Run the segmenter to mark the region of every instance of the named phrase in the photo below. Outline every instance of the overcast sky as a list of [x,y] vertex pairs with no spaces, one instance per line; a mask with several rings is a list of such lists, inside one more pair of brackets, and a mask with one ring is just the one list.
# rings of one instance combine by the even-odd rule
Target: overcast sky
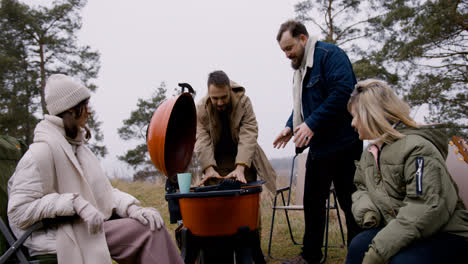
[[259,125],[258,142],[270,158],[288,156],[294,154],[292,145],[283,150],[272,149],[273,138],[281,131],[292,109],[292,97],[291,93],[292,71],[287,60],[281,51],[275,39],[279,24],[294,16],[293,6],[296,1],[274,1],[268,0],[256,1],[242,0],[230,1],[208,0],[190,1],[142,1],[90,0],[83,11],[83,27],[79,37],[81,41],[98,50],[101,54],[101,70],[97,82],[99,89],[91,101],[103,125],[104,139],[109,152],[103,166],[115,166],[115,155],[121,155],[133,146],[118,138],[117,129],[123,125],[122,120],[128,118],[131,111],[136,110],[137,98],[148,98],[162,81],[166,82],[170,97],[178,82],[189,82],[197,92],[196,102],[207,93],[206,84],[208,72],[220,69],[225,71],[230,78],[243,85],[252,101]]
[[[148,99],[161,82],[165,82],[168,89],[168,96],[173,96],[173,90],[179,82],[189,82],[197,92],[196,103],[207,93],[206,85],[207,74],[215,70],[224,70],[231,79],[244,86],[253,104],[259,126],[258,142],[269,158],[291,157],[294,153],[294,147],[291,141],[285,149],[278,150],[273,148],[272,143],[274,139],[283,128],[292,110],[292,79],[293,71],[288,60],[280,49],[276,41],[276,33],[281,23],[294,17],[294,5],[299,0],[183,0],[171,0],[167,1],[153,0],[90,0],[82,11],[83,25],[78,37],[81,44],[89,45],[101,53],[101,68],[97,81],[98,89],[91,99],[91,103],[103,125],[104,143],[110,152],[103,161],[104,168],[111,173],[128,173],[125,165],[115,157],[134,147],[135,142],[125,142],[118,137],[117,130],[135,109],[139,98]],[[32,5],[50,5],[53,0],[21,0]],[[307,25],[310,34],[317,34],[317,29]],[[419,110],[416,120],[422,120],[424,111]]]
[[[103,163],[106,169],[117,166],[116,157],[134,146],[120,139],[116,131],[135,108],[138,98],[149,98],[162,81],[166,82],[170,97],[178,82],[189,82],[197,92],[196,102],[207,93],[206,84],[208,72],[220,69],[225,71],[230,78],[243,85],[253,104],[259,126],[259,143],[269,158],[292,156],[294,151],[292,144],[281,150],[273,149],[272,144],[275,137],[282,129],[292,109],[292,96],[291,92],[292,72],[289,62],[281,51],[275,39],[280,24],[286,20],[294,17],[294,0],[273,1],[269,0],[246,0],[224,1],[216,0],[176,1],[137,0],[133,1],[113,0],[90,0],[82,12],[83,18],[83,27],[79,34],[80,43],[89,45],[101,53],[101,69],[97,81],[98,89],[91,99],[91,103],[103,124],[102,128],[109,153]],[[40,1],[46,3],[52,1]]]
[[[123,154],[134,145],[120,139],[116,131],[135,108],[138,98],[148,99],[161,82],[165,82],[171,95],[178,82],[189,82],[197,92],[196,102],[207,93],[206,82],[208,73],[215,70],[224,70],[230,78],[243,85],[253,104],[259,126],[258,142],[270,159],[294,155],[293,144],[289,143],[287,147],[281,150],[273,149],[272,142],[283,127],[292,110],[292,100],[291,85],[293,72],[287,59],[280,49],[275,39],[280,23],[294,17],[294,5],[297,0],[237,0],[231,1],[215,0],[181,1],[177,0],[167,1],[145,0],[90,0],[82,12],[83,26],[79,34],[79,41],[90,46],[101,53],[101,69],[97,81],[98,89],[91,99],[91,103],[103,125],[104,140],[109,152],[103,163],[106,168],[117,166],[116,156]],[[40,0],[24,2],[49,4],[53,1]],[[308,31],[313,34],[313,28]]]

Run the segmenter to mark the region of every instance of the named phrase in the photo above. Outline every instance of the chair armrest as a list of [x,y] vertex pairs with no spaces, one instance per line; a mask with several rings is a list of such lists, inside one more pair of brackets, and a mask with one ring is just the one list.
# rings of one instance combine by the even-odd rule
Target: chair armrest
[[290,189],[290,187],[283,187],[285,188],[278,189],[276,190],[276,194],[278,194],[282,192],[286,191]]
[[46,218],[41,220],[43,227],[48,228],[55,227],[61,224],[66,223],[72,222],[80,218],[79,215],[75,214],[76,215],[68,216],[58,216],[54,218]]
[[[7,241],[10,246],[6,252],[0,257],[0,263],[4,263],[14,254],[20,249],[24,242],[31,234],[33,232],[43,227],[42,221],[37,222],[24,231],[26,232],[19,238],[16,241],[7,225],[0,218],[0,229]],[[18,256],[21,264],[28,263],[24,254],[20,251]]]
[[52,227],[64,223],[73,221],[80,217],[76,214],[72,216],[60,216],[55,218],[51,218],[43,219],[35,223],[26,229],[22,236],[16,240],[12,234],[8,226],[0,218],[0,229],[6,239],[10,245],[8,249],[0,258],[0,263],[5,263],[12,255],[16,253],[20,253],[19,259],[20,263],[28,263],[24,255],[17,251],[20,249],[24,242],[33,232],[45,227],[46,228]]

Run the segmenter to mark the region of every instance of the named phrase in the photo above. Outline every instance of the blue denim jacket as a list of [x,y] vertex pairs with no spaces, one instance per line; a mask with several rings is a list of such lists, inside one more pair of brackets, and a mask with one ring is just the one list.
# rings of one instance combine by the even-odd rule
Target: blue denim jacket
[[[315,45],[313,68],[307,67],[306,74],[302,86],[302,109],[305,122],[314,133],[309,145],[309,153],[317,158],[323,157],[350,146],[353,143],[359,140],[358,135],[351,126],[352,117],[347,110],[347,104],[356,83],[356,79],[352,67],[351,63],[345,52],[335,45],[319,41]],[[286,125],[292,128],[293,112]]]

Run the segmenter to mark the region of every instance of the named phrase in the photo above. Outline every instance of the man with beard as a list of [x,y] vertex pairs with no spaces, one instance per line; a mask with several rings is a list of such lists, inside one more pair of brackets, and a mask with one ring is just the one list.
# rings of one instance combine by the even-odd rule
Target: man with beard
[[293,135],[297,153],[302,151],[305,147],[309,147],[307,160],[303,202],[304,206],[305,224],[302,253],[287,263],[319,263],[323,255],[321,250],[325,225],[325,202],[329,194],[331,182],[333,181],[340,205],[345,214],[348,233],[347,239],[348,244],[360,230],[354,219],[351,210],[351,195],[356,189],[353,182],[355,167],[354,161],[359,160],[362,152],[362,142],[351,126],[352,117],[347,110],[347,103],[356,83],[356,79],[350,62],[344,51],[332,44],[319,41],[313,36],[309,37],[306,27],[300,22],[291,20],[282,24],[277,35],[277,40],[280,47],[291,62],[291,66],[294,70],[293,85],[293,112],[287,122],[286,126],[276,138],[273,144],[275,148],[284,148]]
[[[245,88],[230,80],[223,71],[215,71],[209,74],[207,84],[209,93],[197,104],[197,130],[195,148],[195,152],[200,163],[204,177],[201,184],[209,185],[216,184],[224,178],[232,178],[243,183],[259,179],[265,179],[268,190],[274,193],[276,189],[276,174],[263,151],[257,142],[258,128],[256,119],[250,99],[245,94]],[[260,241],[256,241],[257,247],[254,251],[254,263],[265,263],[260,248]],[[206,252],[213,255],[215,263],[227,263],[219,260],[222,249],[215,252]]]
[[201,184],[209,185],[218,183],[222,178],[233,178],[243,183],[254,181],[258,178],[267,180],[266,187],[273,193],[276,189],[276,174],[263,151],[257,142],[258,128],[256,119],[250,99],[245,94],[245,88],[230,80],[223,71],[215,71],[209,74],[207,83],[208,87],[208,95],[201,100],[197,106],[197,117],[198,121],[195,151],[201,165],[204,176]]

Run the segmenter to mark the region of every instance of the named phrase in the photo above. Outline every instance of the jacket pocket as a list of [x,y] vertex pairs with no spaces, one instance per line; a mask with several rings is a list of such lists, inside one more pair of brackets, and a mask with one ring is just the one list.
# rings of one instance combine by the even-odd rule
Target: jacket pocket
[[317,76],[312,76],[308,81],[306,86],[305,87],[303,96],[304,96],[308,103],[307,105],[310,107],[310,112],[314,111],[317,108],[324,102],[327,96],[326,88],[325,87],[323,82],[320,77],[320,75],[315,75]]
[[384,187],[390,197],[401,200],[405,198],[406,192],[406,183],[405,183],[402,175],[403,165],[394,165],[386,164],[385,171],[382,176],[384,184]]
[[306,86],[307,89],[310,89],[314,87],[320,80],[320,75],[316,75],[318,76],[312,76],[309,80]]

